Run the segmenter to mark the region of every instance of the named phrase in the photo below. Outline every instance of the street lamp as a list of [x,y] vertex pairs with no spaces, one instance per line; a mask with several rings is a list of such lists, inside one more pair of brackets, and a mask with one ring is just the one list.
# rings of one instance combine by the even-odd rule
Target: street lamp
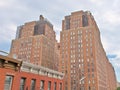
[[[87,77],[82,77],[80,80],[80,84],[82,84],[82,80],[83,80]],[[85,90],[83,89],[85,88],[80,86],[80,90]]]
[[82,77],[80,80],[80,82],[86,78],[87,77]]

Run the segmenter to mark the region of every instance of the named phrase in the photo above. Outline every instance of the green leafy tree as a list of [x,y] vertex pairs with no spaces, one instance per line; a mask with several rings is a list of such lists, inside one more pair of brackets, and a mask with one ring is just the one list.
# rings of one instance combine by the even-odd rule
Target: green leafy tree
[[120,87],[118,87],[117,90],[120,90]]

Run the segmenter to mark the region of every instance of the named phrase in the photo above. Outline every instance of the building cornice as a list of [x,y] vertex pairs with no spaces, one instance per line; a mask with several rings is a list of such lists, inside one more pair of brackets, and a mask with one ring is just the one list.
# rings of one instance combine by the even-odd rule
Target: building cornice
[[0,67],[3,68],[7,68],[12,69],[16,71],[19,71],[22,63],[22,61],[17,60],[7,56],[0,55]]
[[42,75],[55,78],[62,79],[63,79],[64,75],[63,73],[57,71],[51,70],[51,69],[40,66],[29,63],[25,62],[22,62],[21,71],[27,72],[35,74]]

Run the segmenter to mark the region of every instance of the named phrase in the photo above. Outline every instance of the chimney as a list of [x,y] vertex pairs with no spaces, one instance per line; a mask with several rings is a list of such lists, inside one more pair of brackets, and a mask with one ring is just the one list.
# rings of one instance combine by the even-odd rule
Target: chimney
[[43,15],[40,15],[39,20],[44,20],[44,19]]

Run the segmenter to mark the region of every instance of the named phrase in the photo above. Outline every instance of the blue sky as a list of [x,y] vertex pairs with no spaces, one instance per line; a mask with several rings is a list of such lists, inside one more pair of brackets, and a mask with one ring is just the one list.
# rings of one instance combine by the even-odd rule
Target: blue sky
[[55,29],[57,36],[58,41],[59,39],[59,33],[61,30],[62,18],[63,20],[64,16],[68,15],[72,12],[82,10],[86,11],[91,11],[96,21],[101,33],[101,38],[103,46],[109,59],[113,66],[114,66],[117,77],[117,80],[120,81],[120,37],[119,39],[120,31],[120,4],[120,0],[0,0],[0,50],[3,50],[9,52],[10,44],[11,44],[11,40],[15,38],[15,35],[17,26],[24,24],[26,22],[37,20],[39,19],[39,15],[41,14],[47,18],[54,26],[54,31]]

